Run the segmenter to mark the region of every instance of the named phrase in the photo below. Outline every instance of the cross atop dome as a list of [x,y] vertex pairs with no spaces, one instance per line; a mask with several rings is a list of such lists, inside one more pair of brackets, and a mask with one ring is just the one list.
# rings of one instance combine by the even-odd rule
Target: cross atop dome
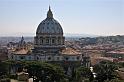
[[50,7],[49,5],[49,9],[47,13],[47,18],[53,18],[53,15]]
[[49,10],[51,10],[50,5],[49,6]]

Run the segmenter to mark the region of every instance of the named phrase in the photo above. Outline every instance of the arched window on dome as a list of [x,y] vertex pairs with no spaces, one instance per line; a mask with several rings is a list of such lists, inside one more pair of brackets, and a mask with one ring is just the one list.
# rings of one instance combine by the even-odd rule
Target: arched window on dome
[[40,45],[43,44],[43,37],[40,37]]
[[58,42],[59,46],[61,43],[61,39],[62,38],[58,37]]
[[55,39],[53,37],[52,41],[52,44],[55,44]]
[[49,44],[50,41],[49,38],[46,38],[46,44]]
[[43,39],[40,39],[40,45],[43,44]]
[[56,44],[56,37],[51,37],[51,43],[52,45]]

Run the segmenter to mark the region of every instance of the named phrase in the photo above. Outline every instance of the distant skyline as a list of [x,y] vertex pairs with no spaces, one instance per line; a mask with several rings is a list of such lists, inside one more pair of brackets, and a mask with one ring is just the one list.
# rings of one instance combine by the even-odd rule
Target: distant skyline
[[35,33],[38,26],[40,22],[46,18],[46,15],[48,10],[49,4],[51,7],[51,9],[53,13],[54,18],[60,23],[64,31],[64,33],[83,34],[98,35],[104,36],[108,35],[124,35],[124,0],[0,0],[0,36],[35,36]]

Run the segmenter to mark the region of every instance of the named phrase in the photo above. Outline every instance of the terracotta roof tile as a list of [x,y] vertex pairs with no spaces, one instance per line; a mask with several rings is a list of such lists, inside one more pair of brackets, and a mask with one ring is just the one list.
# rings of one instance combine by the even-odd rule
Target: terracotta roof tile
[[19,55],[26,55],[28,52],[28,50],[22,49],[21,50],[15,51],[14,54]]
[[81,54],[81,53],[72,48],[65,48],[62,52],[62,54],[69,55],[77,55]]

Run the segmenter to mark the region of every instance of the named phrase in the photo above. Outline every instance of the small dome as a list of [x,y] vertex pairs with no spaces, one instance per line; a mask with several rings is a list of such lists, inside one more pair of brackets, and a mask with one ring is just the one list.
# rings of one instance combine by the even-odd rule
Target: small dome
[[40,23],[37,29],[36,34],[62,34],[63,36],[63,30],[61,26],[58,21],[56,21],[53,17],[52,11],[51,10],[49,6],[49,10],[47,14],[47,18]]

